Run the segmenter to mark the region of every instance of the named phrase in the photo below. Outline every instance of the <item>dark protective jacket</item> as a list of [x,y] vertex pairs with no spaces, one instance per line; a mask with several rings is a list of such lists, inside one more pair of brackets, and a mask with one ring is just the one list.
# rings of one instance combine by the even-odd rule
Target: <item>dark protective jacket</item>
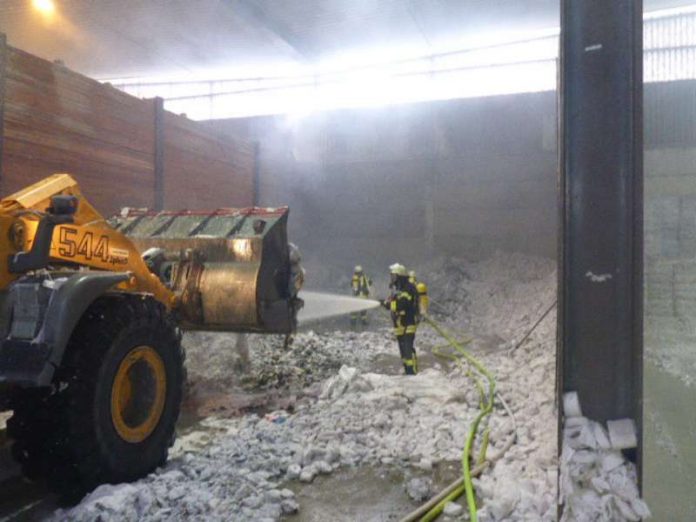
[[367,276],[363,273],[354,273],[352,279],[352,284],[353,295],[356,296],[367,297],[370,293],[370,286],[371,282]]
[[416,287],[407,280],[402,281],[397,281],[396,285],[388,301],[394,326],[394,331],[395,335],[400,336],[406,334],[415,334],[417,329],[417,320],[419,312],[418,295]]

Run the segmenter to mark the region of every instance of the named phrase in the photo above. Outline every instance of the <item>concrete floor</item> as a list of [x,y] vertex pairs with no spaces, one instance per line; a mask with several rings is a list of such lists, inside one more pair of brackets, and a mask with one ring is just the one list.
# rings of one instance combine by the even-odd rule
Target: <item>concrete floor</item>
[[687,386],[680,380],[665,372],[646,359],[644,369],[644,497],[653,514],[653,521],[688,522],[696,520],[696,429],[696,388]]

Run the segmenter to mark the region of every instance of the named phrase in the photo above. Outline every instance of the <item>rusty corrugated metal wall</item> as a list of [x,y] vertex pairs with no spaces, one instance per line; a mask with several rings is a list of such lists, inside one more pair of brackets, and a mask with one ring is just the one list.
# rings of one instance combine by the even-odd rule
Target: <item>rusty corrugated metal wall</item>
[[0,134],[0,193],[6,195],[55,172],[68,172],[76,177],[88,198],[102,213],[113,213],[121,207],[210,208],[252,205],[254,200],[253,191],[254,161],[253,146],[246,140],[218,136],[197,123],[165,111],[158,113],[156,100],[142,100],[8,45],[1,38],[0,43]]
[[645,90],[645,143],[647,148],[696,146],[696,13],[683,13],[656,18],[651,18],[648,14],[644,23],[644,76],[647,83]]

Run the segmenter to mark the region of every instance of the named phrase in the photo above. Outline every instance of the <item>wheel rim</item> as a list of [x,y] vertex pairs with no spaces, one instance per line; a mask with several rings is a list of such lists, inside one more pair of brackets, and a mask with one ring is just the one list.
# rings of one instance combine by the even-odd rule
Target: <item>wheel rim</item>
[[137,443],[141,442],[151,435],[159,423],[164,407],[166,391],[166,375],[164,363],[159,354],[151,346],[138,346],[130,351],[121,362],[115,376],[112,387],[111,402],[111,415],[114,428],[120,437],[124,440],[131,443]]

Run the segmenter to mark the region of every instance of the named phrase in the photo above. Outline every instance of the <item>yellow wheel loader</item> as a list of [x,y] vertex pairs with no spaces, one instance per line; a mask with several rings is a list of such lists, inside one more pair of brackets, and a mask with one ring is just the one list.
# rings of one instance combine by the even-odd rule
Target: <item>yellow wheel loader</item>
[[288,209],[220,209],[213,211],[154,212],[128,209],[113,219],[105,220],[82,195],[75,180],[66,174],[56,174],[0,201],[0,410],[13,410],[6,432],[13,442],[12,452],[29,478],[45,480],[67,499],[76,499],[99,484],[134,480],[147,474],[165,462],[174,437],[185,380],[184,353],[181,346],[181,329],[250,332],[291,333],[295,328],[302,274],[296,249],[288,244],[286,228]]

